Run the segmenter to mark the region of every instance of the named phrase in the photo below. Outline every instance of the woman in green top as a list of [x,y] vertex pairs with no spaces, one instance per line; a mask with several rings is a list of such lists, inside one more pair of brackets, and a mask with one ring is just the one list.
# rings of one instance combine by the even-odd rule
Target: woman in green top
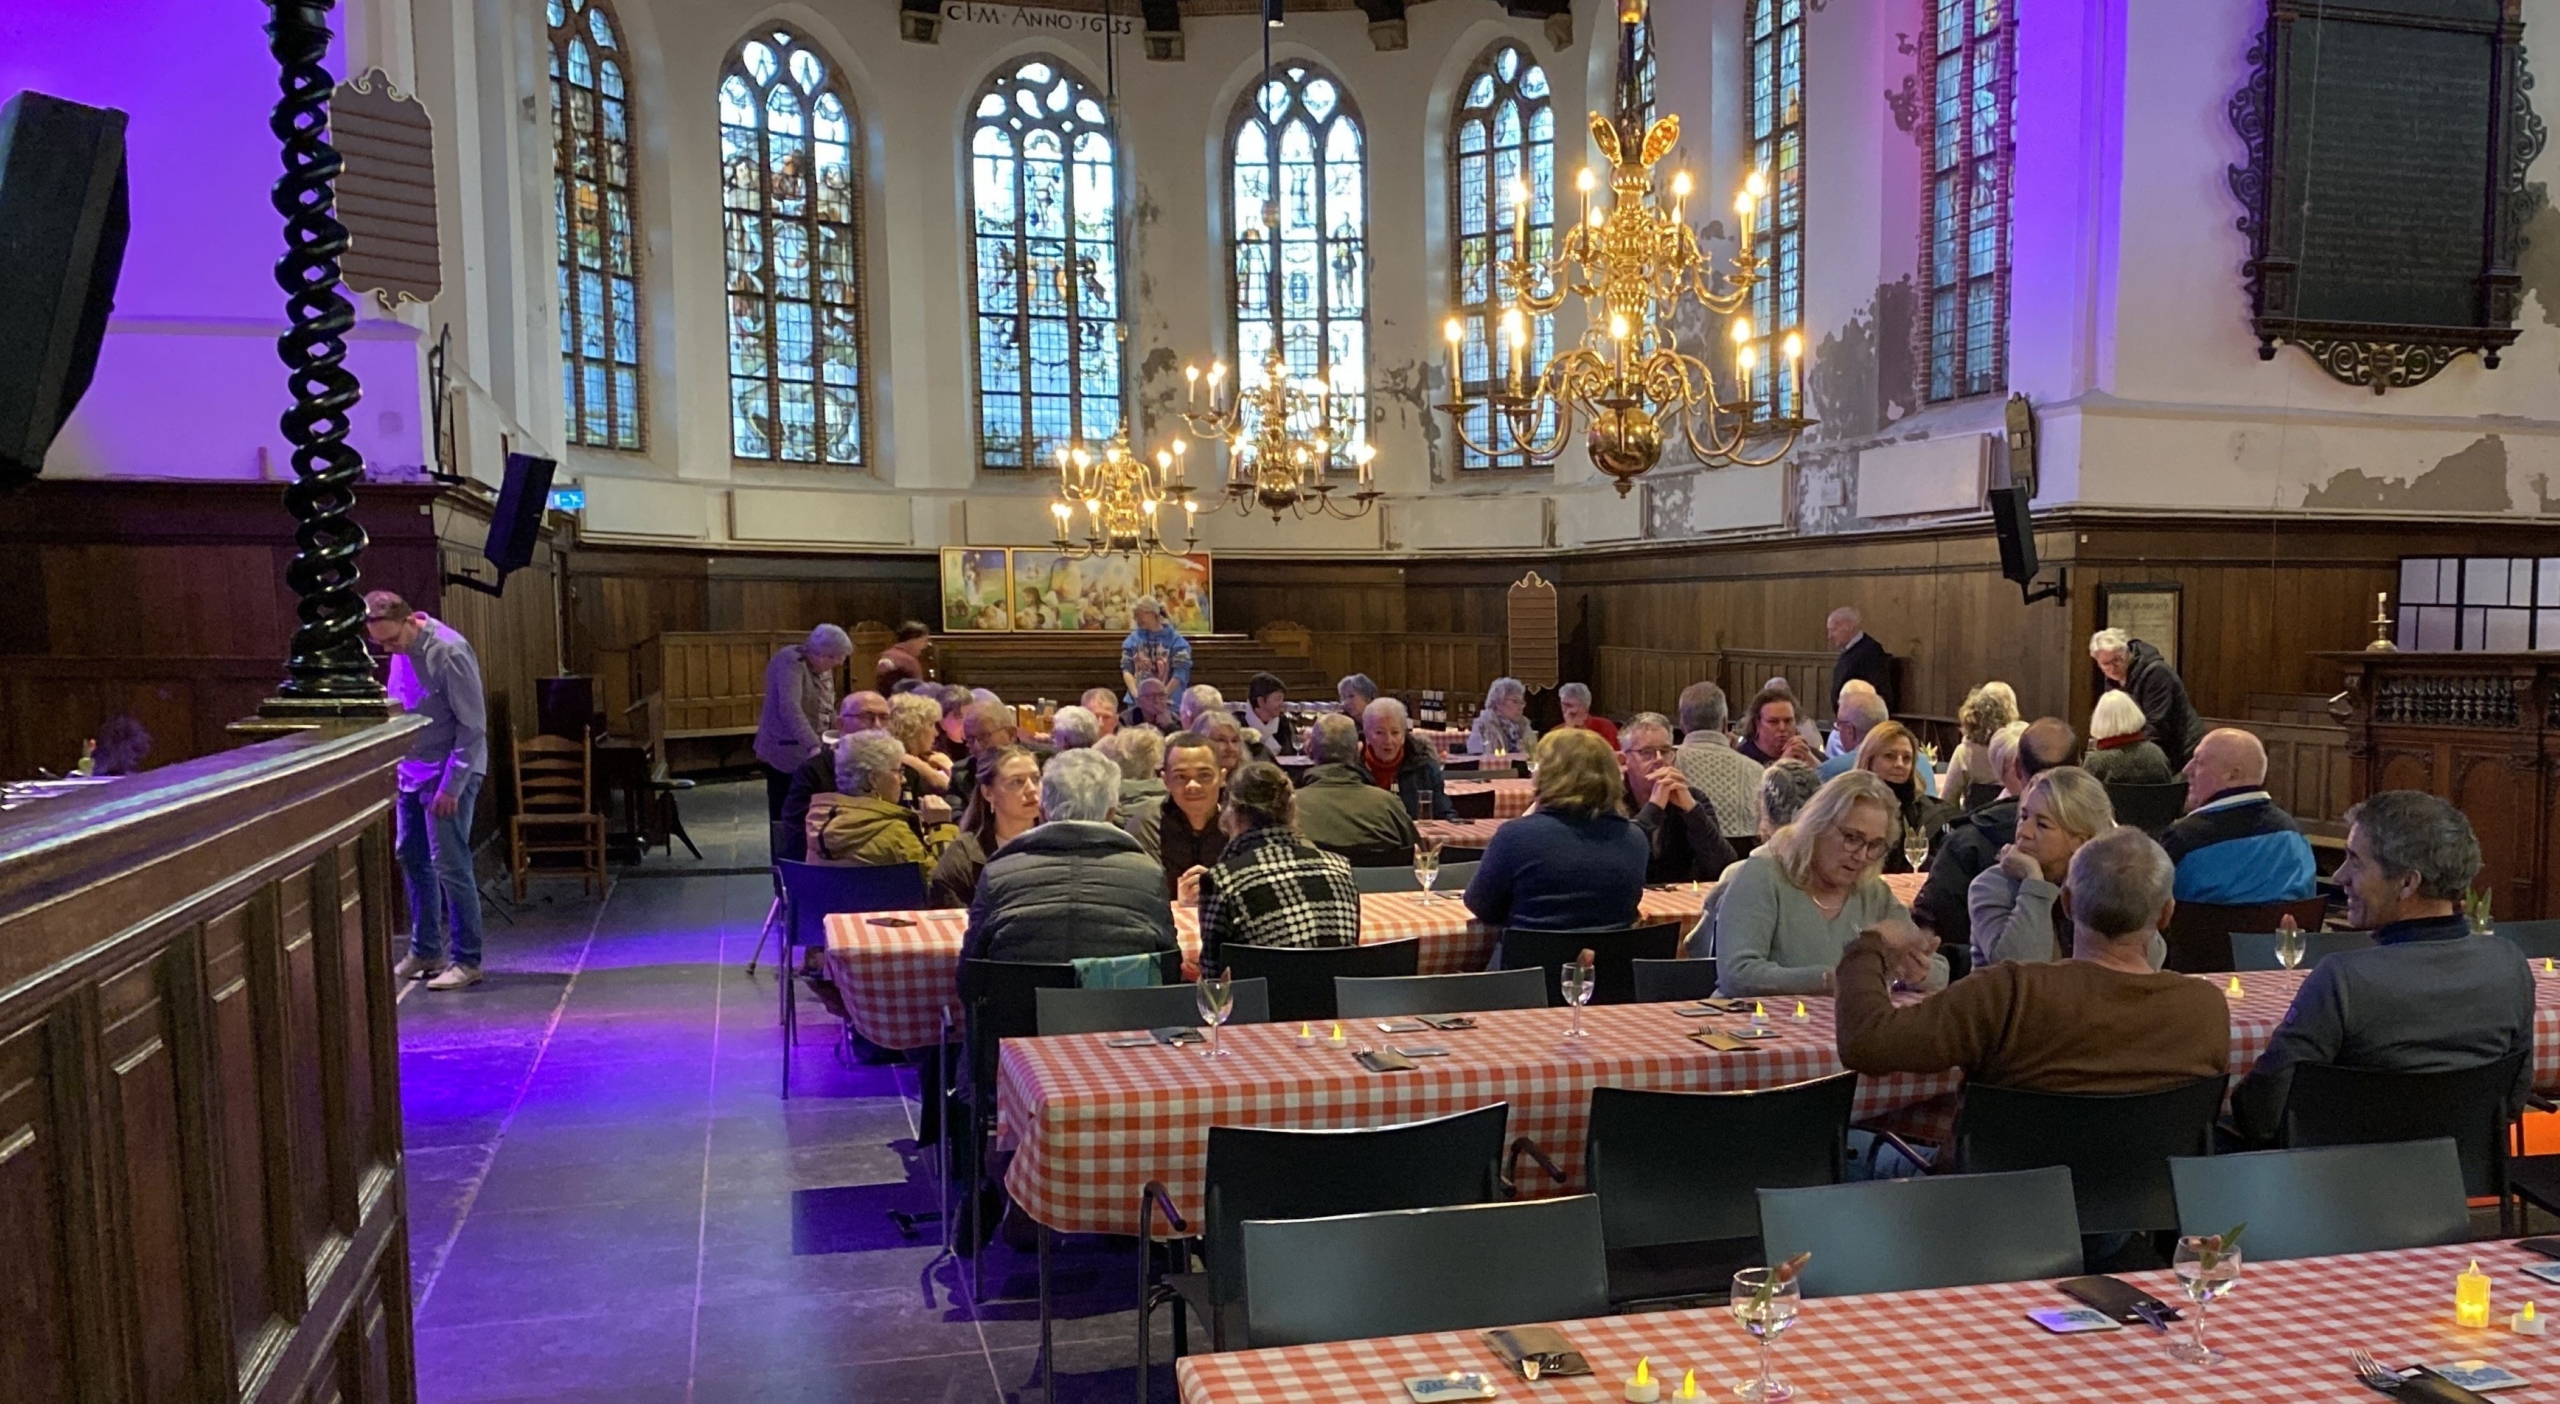
[[[1727,996],[1829,994],[1840,954],[1861,930],[1887,920],[1908,920],[1908,911],[1881,879],[1880,867],[1894,839],[1897,806],[1892,791],[1872,773],[1850,769],[1826,783],[1795,818],[1725,878],[1715,918],[1719,990]],[[1897,974],[1904,985],[1930,989],[1943,988],[1948,972],[1942,956]]]

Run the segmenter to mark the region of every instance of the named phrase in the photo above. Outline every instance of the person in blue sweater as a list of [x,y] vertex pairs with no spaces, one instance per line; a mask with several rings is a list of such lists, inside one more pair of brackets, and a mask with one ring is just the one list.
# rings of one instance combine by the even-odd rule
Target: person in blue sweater
[[2176,865],[2174,897],[2179,902],[2227,905],[2253,905],[2306,899],[2317,890],[2313,851],[2291,815],[2275,804],[2264,787],[2269,762],[2262,742],[2248,731],[2225,727],[2206,734],[2185,767],[2189,813],[2166,829],[2160,841]]
[[1469,910],[1488,926],[1529,930],[1594,930],[1634,925],[1652,851],[1646,835],[1623,811],[1624,777],[1606,742],[1590,731],[1562,728],[1540,739],[1536,748],[1535,804],[1530,813],[1499,827],[1463,897]]

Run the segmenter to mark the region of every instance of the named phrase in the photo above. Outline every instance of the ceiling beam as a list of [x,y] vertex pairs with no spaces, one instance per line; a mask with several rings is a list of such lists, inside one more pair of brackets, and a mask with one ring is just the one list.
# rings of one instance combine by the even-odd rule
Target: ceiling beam
[[1368,15],[1370,36],[1375,50],[1382,52],[1402,51],[1408,47],[1409,40],[1406,16],[1406,0],[1359,0],[1360,8]]
[[1144,47],[1147,58],[1156,61],[1182,61],[1185,56],[1183,22],[1178,0],[1140,0],[1145,22]]

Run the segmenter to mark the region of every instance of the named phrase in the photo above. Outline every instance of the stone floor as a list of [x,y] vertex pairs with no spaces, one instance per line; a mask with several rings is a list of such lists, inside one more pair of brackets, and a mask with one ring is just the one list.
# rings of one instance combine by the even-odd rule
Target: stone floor
[[[904,1239],[887,1213],[932,1208],[935,1157],[915,1147],[916,1084],[907,1067],[840,1065],[829,1045],[837,1023],[805,999],[793,1098],[779,1097],[781,1042],[772,959],[746,974],[770,897],[760,784],[707,785],[686,797],[686,819],[704,857],[653,855],[596,903],[566,884],[541,884],[511,924],[490,909],[484,984],[445,995],[407,987],[400,1008],[421,1404],[535,1400],[566,1404],[718,1404],[722,1401],[968,1401],[1040,1399],[1033,1261],[998,1247],[989,1251],[985,1300],[971,1300],[968,1266],[943,1255],[933,1225]],[[1069,1240],[1056,1255],[1060,1400],[1133,1399],[1135,1263],[1125,1245]],[[1171,1371],[1160,1363],[1150,1384],[1156,1400],[1173,1398]]]

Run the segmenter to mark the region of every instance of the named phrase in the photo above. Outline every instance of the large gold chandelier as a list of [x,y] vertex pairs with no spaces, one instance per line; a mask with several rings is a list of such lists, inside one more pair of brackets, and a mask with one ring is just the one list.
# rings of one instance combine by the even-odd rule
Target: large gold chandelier
[[[1226,390],[1227,367],[1215,361],[1207,373],[1208,405],[1200,406],[1201,371],[1196,365],[1186,366],[1187,398],[1181,415],[1194,434],[1228,444],[1227,494],[1241,516],[1267,510],[1276,523],[1285,516],[1329,516],[1347,521],[1366,515],[1383,494],[1373,486],[1374,449],[1358,431],[1340,432],[1333,390],[1320,378],[1294,378],[1276,342],[1266,360],[1236,393]],[[1356,485],[1345,506],[1328,474],[1354,473]],[[1174,462],[1178,464],[1188,445],[1176,439]]]
[[[1179,456],[1161,449],[1152,464],[1130,451],[1125,430],[1098,454],[1081,445],[1064,446],[1058,452],[1061,497],[1050,508],[1058,530],[1054,545],[1063,554],[1082,558],[1110,554],[1178,554],[1163,535],[1163,519],[1178,507],[1185,519],[1184,552],[1196,546],[1196,504],[1182,479],[1183,465]],[[1086,533],[1080,542],[1073,537],[1075,515],[1080,506],[1086,515]]]
[[[1465,326],[1454,317],[1446,325],[1452,398],[1442,406],[1460,440],[1475,453],[1552,460],[1587,421],[1589,458],[1625,494],[1660,458],[1673,425],[1702,464],[1759,466],[1783,457],[1812,422],[1799,414],[1776,415],[1749,394],[1757,356],[1755,330],[1744,310],[1762,275],[1752,228],[1768,189],[1764,174],[1754,169],[1735,201],[1741,236],[1729,272],[1719,277],[1684,218],[1693,183],[1685,170],[1672,176],[1667,206],[1655,189],[1654,168],[1678,142],[1680,118],[1667,114],[1643,129],[1634,103],[1622,101],[1620,119],[1592,112],[1589,129],[1610,169],[1608,203],[1594,205],[1595,173],[1587,167],[1580,173],[1581,216],[1546,260],[1532,259],[1528,244],[1531,192],[1524,181],[1513,182],[1513,255],[1494,262],[1499,317],[1486,331],[1492,388],[1480,400],[1465,393]],[[1708,361],[1679,349],[1674,329],[1685,302],[1730,322],[1734,395],[1723,396]],[[1584,300],[1588,318],[1581,342],[1529,375],[1530,318],[1551,316],[1570,295]],[[1791,329],[1780,342],[1795,406],[1802,406],[1802,335]],[[1621,39],[1620,91],[1635,90],[1633,42]],[[1620,0],[1622,35],[1644,19],[1647,0]],[[1478,442],[1467,421],[1485,403],[1491,408],[1489,442]]]

